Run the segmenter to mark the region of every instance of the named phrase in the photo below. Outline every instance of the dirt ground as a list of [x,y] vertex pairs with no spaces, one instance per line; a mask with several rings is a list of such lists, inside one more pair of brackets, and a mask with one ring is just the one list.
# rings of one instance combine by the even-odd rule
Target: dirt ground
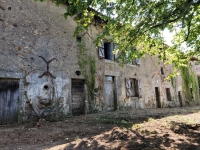
[[41,126],[37,127],[35,123],[16,125],[5,125],[0,126],[0,149],[5,150],[72,150],[139,150],[143,149],[147,150],[166,149],[196,150],[200,150],[200,106],[195,107],[172,108],[156,109],[130,110],[123,111],[104,112],[68,118],[61,122],[49,122],[41,120]]

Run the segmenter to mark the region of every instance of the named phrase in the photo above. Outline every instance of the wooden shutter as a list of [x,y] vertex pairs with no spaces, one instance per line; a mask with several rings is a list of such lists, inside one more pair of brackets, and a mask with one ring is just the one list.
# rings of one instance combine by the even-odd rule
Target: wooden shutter
[[126,93],[126,97],[131,97],[131,80],[128,78],[125,79]]
[[99,58],[105,58],[104,47],[104,43],[102,39],[101,45],[98,47],[98,52]]
[[120,55],[119,52],[119,51],[116,52],[116,50],[118,50],[118,45],[116,44],[118,43],[113,43],[114,53],[115,51],[114,58],[114,59],[118,59]]
[[141,80],[137,79],[139,80],[136,80],[138,84],[138,97],[141,98],[142,96],[142,91]]

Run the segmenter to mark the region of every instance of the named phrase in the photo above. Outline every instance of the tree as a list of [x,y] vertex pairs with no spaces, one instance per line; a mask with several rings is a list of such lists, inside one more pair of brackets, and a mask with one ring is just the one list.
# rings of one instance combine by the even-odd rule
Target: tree
[[[158,55],[160,59],[166,63],[173,63],[176,68],[186,65],[191,57],[198,56],[200,49],[200,0],[53,0],[58,5],[62,3],[67,5],[67,10],[64,16],[70,16],[74,17],[78,25],[75,34],[86,31],[89,25],[95,20],[101,18],[99,22],[103,23],[103,32],[95,41],[98,46],[99,41],[109,35],[111,36],[110,41],[118,42],[118,48],[120,51],[122,63],[124,63],[126,59],[130,59],[140,57],[146,54],[153,55]],[[163,29],[167,29],[175,34],[173,41],[173,46],[166,45],[164,40],[163,33]],[[183,51],[181,46],[184,42],[187,47],[187,51]],[[135,46],[138,50],[135,50]]]

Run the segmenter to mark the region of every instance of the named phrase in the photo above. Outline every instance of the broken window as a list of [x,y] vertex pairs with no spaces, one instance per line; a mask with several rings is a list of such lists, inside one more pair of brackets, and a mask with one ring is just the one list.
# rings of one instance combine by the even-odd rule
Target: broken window
[[141,91],[142,93],[141,88],[141,81],[137,79],[131,78],[126,78],[126,82],[125,80],[126,84],[126,96],[129,97],[142,97],[142,94]]
[[170,88],[166,88],[166,97],[168,101],[171,101],[171,97]]

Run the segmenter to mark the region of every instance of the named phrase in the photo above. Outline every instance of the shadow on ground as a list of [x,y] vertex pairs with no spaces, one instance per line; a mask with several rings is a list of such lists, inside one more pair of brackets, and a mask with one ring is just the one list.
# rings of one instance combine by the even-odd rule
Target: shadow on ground
[[157,149],[173,149],[196,150],[200,149],[200,123],[195,123],[195,119],[200,121],[199,116],[200,107],[193,108],[189,107],[188,108],[154,109],[136,110],[105,112],[69,118],[61,122],[46,122],[42,123],[40,128],[37,128],[34,124],[30,126],[25,124],[20,126],[0,127],[0,149],[7,150],[5,149],[13,150],[11,149],[33,150],[31,149],[40,150],[83,150],[103,150],[112,149],[131,150],[144,149],[148,150]]

